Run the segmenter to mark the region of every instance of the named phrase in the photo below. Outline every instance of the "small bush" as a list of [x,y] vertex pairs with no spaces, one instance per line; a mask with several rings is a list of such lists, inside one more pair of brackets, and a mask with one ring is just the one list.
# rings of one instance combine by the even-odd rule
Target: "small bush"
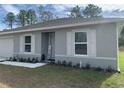
[[50,64],[55,64],[55,60],[51,59],[50,62]]
[[99,67],[94,68],[95,71],[102,71],[103,69]]
[[61,65],[66,66],[66,61],[64,61],[66,60],[62,61]]
[[28,57],[27,62],[31,63],[31,59],[29,58]]
[[111,66],[107,66],[109,67],[105,70],[108,72],[113,72],[113,68],[112,70]]
[[73,66],[76,68],[80,68],[80,64],[78,63]]
[[13,57],[12,61],[17,61],[16,57]]
[[32,58],[31,63],[35,63],[35,58]]
[[67,65],[70,67],[72,67],[72,62],[70,60],[70,63],[69,61]]
[[19,60],[20,62],[24,62],[24,58],[21,57]]
[[86,64],[85,69],[90,69],[90,64]]
[[44,61],[45,60],[45,56],[46,55],[42,54],[41,59],[41,61]]
[[23,58],[23,62],[27,62],[27,59],[25,58]]
[[8,61],[13,61],[13,58],[11,56]]
[[36,57],[35,62],[36,63],[38,63],[39,62],[38,57]]
[[61,65],[61,61],[59,59],[57,63],[59,65]]

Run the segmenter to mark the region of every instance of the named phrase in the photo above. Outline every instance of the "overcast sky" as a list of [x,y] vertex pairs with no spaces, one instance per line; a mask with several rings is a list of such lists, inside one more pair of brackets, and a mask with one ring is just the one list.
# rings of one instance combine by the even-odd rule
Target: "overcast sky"
[[[25,4],[12,5],[6,4],[8,5],[2,5],[1,3],[0,8],[0,30],[3,29],[7,28],[6,26],[2,21],[7,13],[9,12],[13,12],[16,16],[19,12],[19,10],[24,9],[28,10],[29,9],[35,9],[33,10],[37,11],[39,5],[23,5]],[[100,4],[102,5],[97,5],[102,8],[103,12],[102,15],[105,17],[124,17],[124,5],[106,5]],[[64,17],[68,14],[68,10],[72,7],[76,5],[66,5],[68,4],[61,5],[57,5],[53,4],[55,5],[50,5],[44,4],[43,6],[48,10],[52,11],[53,12],[58,16],[60,17]],[[83,8],[85,8],[86,5],[78,5],[81,6]]]

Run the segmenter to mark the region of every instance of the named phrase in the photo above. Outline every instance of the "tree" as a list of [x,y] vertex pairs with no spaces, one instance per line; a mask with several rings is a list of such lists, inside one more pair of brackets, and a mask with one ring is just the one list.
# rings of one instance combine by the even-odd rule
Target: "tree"
[[28,21],[27,19],[29,25],[30,23],[31,25],[35,23],[36,23],[37,19],[37,17],[35,11],[33,9],[29,9],[27,13],[27,17]]
[[17,21],[18,25],[25,26],[28,22],[27,11],[25,10],[20,10],[19,14],[17,16]]
[[10,12],[9,12],[4,19],[4,21],[12,30],[13,27],[14,22],[15,24],[15,17],[14,13]]
[[88,4],[84,10],[83,11],[83,15],[88,18],[95,17],[101,16],[100,15],[101,11],[102,13],[102,8],[101,8],[97,6],[92,4]]
[[73,7],[70,12],[71,12],[70,17],[82,17],[81,13],[81,9],[78,5],[74,7]]
[[40,19],[41,22],[46,21],[52,20],[54,17],[53,18],[53,13],[50,11],[46,11],[44,7],[42,6],[43,5],[39,6],[39,12],[38,10]]

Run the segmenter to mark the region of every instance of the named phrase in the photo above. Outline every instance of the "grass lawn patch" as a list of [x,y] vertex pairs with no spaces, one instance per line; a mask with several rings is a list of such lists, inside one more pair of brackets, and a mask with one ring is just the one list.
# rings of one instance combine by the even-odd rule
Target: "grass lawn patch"
[[79,69],[75,69],[70,67],[57,66],[53,65],[48,65],[34,69],[25,68],[21,67],[10,66],[4,65],[0,65],[0,87],[23,87],[21,88],[30,87],[39,87],[37,88],[44,87],[80,87],[116,87],[124,87],[124,53],[122,52],[120,52],[120,66],[121,72],[120,74],[116,73],[107,73],[96,71]]

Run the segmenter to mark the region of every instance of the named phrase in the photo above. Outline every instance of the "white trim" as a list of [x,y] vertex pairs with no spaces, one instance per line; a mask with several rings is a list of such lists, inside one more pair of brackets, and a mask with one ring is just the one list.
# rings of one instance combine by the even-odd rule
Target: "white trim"
[[4,37],[0,37],[0,39],[12,38],[14,37],[12,36],[4,36],[6,37],[2,36]]
[[66,36],[67,38],[66,47],[67,51],[67,55],[72,55],[72,32],[70,31],[68,31],[66,35],[68,36]]
[[[25,54],[34,54],[35,52],[35,38],[34,34],[30,33],[31,34],[24,34],[20,36],[20,47],[21,45],[20,49],[20,53]],[[25,52],[25,44],[24,39],[25,41],[25,36],[31,36],[31,52]]]
[[88,33],[88,46],[89,44],[88,49],[88,55],[91,56],[96,56],[96,30],[89,30]]
[[104,21],[97,21],[93,22],[95,21],[90,22],[78,23],[74,24],[70,24],[66,25],[68,24],[59,26],[43,27],[42,28],[38,27],[40,28],[36,28],[32,29],[34,28],[24,30],[12,31],[4,31],[0,32],[0,35],[8,34],[15,33],[27,32],[31,31],[29,32],[34,31],[47,30],[51,29],[55,29],[62,28],[71,27],[82,26],[95,24],[106,23],[118,22],[120,22],[118,21],[123,22],[124,20],[120,19],[121,20],[117,19],[119,20],[115,19],[117,20],[113,20],[109,21],[111,20],[106,21],[102,20]]
[[117,67],[118,71],[120,71],[119,62],[119,43],[118,38],[119,40],[120,33],[123,27],[124,23],[116,23],[116,36],[117,48]]
[[41,56],[41,54],[36,54],[34,53],[35,54],[28,53],[30,54],[26,53],[28,54],[24,53],[14,53],[14,55],[24,55],[22,54],[28,55],[32,55]]
[[100,59],[113,60],[117,60],[117,58],[113,58],[105,57],[96,57],[84,56],[73,56],[61,55],[55,55],[55,57],[69,57],[82,58],[87,58],[91,59],[90,58],[96,59]]
[[[72,43],[73,43],[72,47],[73,45],[73,55],[76,56],[88,56],[88,43],[87,42],[89,41],[85,42],[80,42],[82,43],[75,42],[75,33],[78,32],[86,32],[86,38],[89,38],[88,37],[88,32],[87,34],[88,29],[76,29],[72,30],[73,32],[73,38],[72,36],[73,40]],[[75,44],[87,44],[87,54],[86,55],[80,54],[82,55],[78,54],[75,54]],[[87,40],[88,40],[89,39],[87,39]]]
[[[77,56],[88,56],[88,41],[84,42],[76,42],[74,41],[74,55]],[[87,54],[76,54],[75,51],[75,45],[78,44],[82,44],[82,45],[86,44],[87,46]],[[88,34],[87,31],[75,31],[74,35],[74,39],[75,41],[75,34],[79,32],[85,32],[86,34],[86,38],[88,38]]]
[[[96,30],[94,29],[75,29],[73,30],[72,31],[73,35],[72,36],[72,54],[75,56],[96,56]],[[87,54],[85,55],[75,54],[75,44],[87,44]],[[75,43],[75,33],[77,32],[86,32],[87,38],[87,42],[77,43],[79,42]]]

